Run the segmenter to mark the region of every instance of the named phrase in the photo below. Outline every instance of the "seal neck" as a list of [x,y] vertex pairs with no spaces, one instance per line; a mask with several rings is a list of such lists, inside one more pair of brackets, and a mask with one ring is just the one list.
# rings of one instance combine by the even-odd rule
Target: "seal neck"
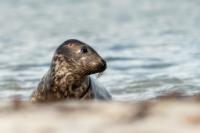
[[90,77],[88,83],[89,81],[89,83],[87,88],[83,94],[82,92],[82,96],[81,94],[80,99],[84,99],[84,97],[86,97],[90,90],[91,86],[91,81]]
[[61,98],[79,99],[84,96],[88,92],[91,85],[90,77],[88,76],[82,76],[78,74],[68,71],[68,69],[64,68],[60,68],[59,71],[56,71],[55,68],[51,68],[50,73],[49,73],[51,78],[50,82],[51,86],[50,89],[53,93],[54,91],[56,95],[56,97],[63,99]]
[[89,75],[85,75],[77,71],[75,71],[76,69],[69,64],[67,62],[63,61],[63,57],[56,55],[58,56],[55,56],[50,67],[50,69],[47,77],[50,79],[45,79],[48,81],[49,85],[50,86],[44,87],[49,89],[46,89],[53,93],[50,94],[53,95],[59,99],[68,99],[66,98],[74,99],[78,99],[87,93],[87,92],[90,87],[90,79]]

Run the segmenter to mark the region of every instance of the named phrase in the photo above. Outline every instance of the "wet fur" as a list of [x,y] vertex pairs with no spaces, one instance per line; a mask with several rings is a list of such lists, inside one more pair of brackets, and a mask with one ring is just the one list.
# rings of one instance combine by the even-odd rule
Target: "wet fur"
[[[83,43],[77,40],[70,40],[65,42],[60,46],[59,46],[54,55],[51,64],[50,68],[46,74],[44,76],[40,82],[37,88],[33,93],[31,97],[31,101],[34,102],[47,102],[64,100],[69,99],[83,99],[81,100],[90,99],[94,99],[95,95],[93,89],[89,86],[91,81],[89,75],[94,73],[95,71],[99,72],[97,68],[93,67],[83,60],[82,62],[80,55],[79,54],[75,54],[71,51],[70,50],[70,44],[75,44],[77,45],[77,50],[80,43],[80,47],[81,46],[87,45],[90,49],[91,53],[86,60],[90,61],[95,60],[99,58],[101,58],[93,49],[86,44]],[[64,47],[69,47],[67,48]]]

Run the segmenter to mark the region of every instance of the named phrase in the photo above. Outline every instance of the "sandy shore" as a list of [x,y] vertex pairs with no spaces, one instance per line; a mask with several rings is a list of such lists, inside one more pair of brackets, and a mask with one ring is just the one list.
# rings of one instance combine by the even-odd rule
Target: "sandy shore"
[[153,100],[146,102],[134,103],[126,102],[110,102],[106,103],[98,102],[68,102],[49,104],[31,104],[27,102],[21,102],[17,100],[10,102],[4,102],[0,103],[0,132],[3,133],[72,133],[200,133],[200,101],[192,99],[184,99],[168,98],[161,100]]

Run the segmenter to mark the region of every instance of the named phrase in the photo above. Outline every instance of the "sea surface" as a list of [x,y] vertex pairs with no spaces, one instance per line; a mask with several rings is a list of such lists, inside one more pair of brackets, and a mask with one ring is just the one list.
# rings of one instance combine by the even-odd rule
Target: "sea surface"
[[200,93],[200,0],[101,0],[58,0],[54,1],[44,0],[0,0],[0,100],[7,100],[15,96],[20,96],[24,99],[27,99],[42,77],[49,67],[53,53],[58,46],[64,41],[71,38],[79,39],[89,44],[97,50],[101,56],[105,58],[108,64],[108,68],[101,77],[97,79],[101,85],[106,87],[112,94],[114,99],[123,101],[136,100],[145,100],[169,93],[175,91],[179,91],[187,95],[192,95]]

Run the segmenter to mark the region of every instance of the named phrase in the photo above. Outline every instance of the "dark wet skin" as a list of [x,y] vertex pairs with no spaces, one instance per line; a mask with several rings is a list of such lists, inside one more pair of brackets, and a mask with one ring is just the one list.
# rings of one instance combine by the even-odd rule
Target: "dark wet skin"
[[95,84],[91,79],[89,75],[102,72],[106,69],[107,65],[105,60],[91,47],[87,44],[75,39],[71,39],[66,41],[57,48],[52,60],[51,65],[48,72],[44,76],[40,82],[37,88],[33,93],[30,100],[33,102],[46,102],[59,101],[69,99],[83,100],[86,99],[94,99],[97,97],[101,97],[101,99],[110,99],[111,97],[108,92],[104,88],[101,92],[101,88],[96,89]]

